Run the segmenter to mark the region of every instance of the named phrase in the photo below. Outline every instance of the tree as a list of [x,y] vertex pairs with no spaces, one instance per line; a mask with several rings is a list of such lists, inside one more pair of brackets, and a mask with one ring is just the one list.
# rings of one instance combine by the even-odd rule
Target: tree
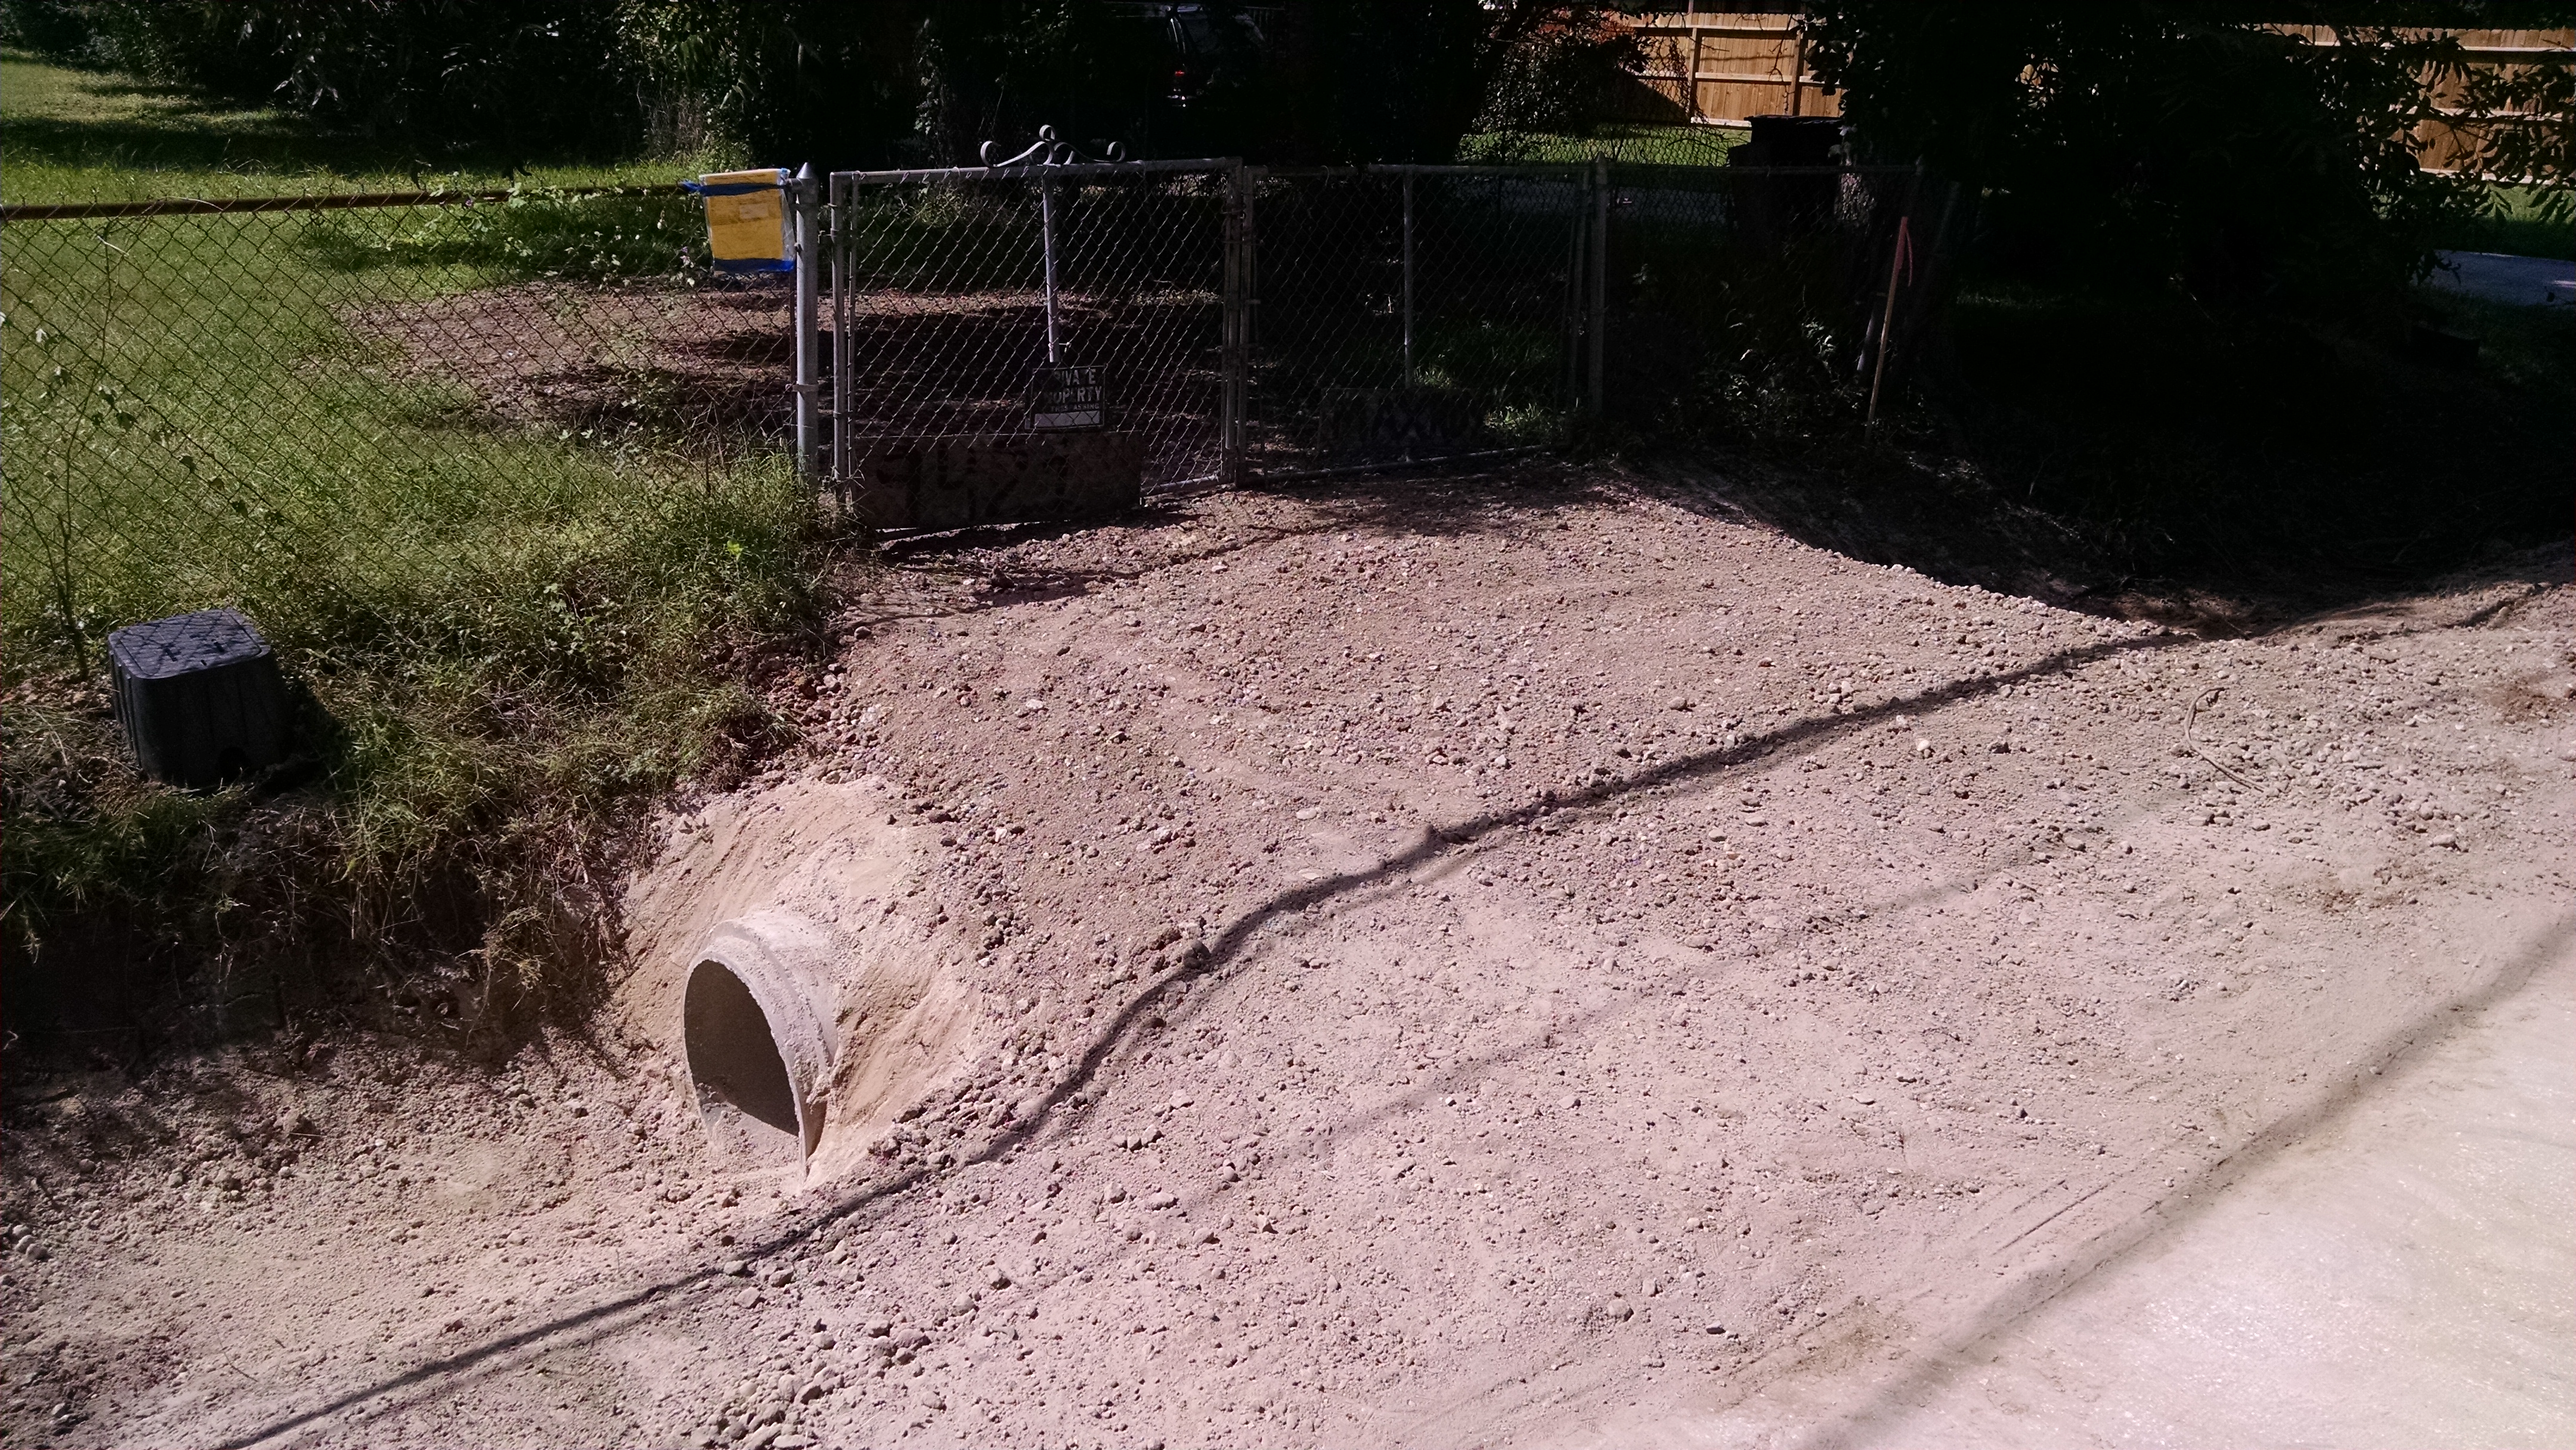
[[924,5],[895,0],[850,4],[834,0],[618,0],[617,15],[621,54],[645,79],[651,112],[666,143],[712,142],[759,162],[812,163],[820,170],[924,163],[915,121],[923,100],[916,49]]
[[[432,165],[468,149],[512,154],[629,148],[638,130],[637,95],[620,36],[615,0],[345,0],[331,5],[285,0],[80,0],[43,4],[13,5],[12,28],[90,60],[156,79],[179,82],[245,105],[283,104],[330,128],[357,132],[404,147]],[[41,28],[20,24],[20,14],[43,17]]]
[[323,125],[393,140],[432,162],[464,150],[518,154],[712,142],[756,160],[831,167],[973,163],[982,142],[1025,143],[1045,123],[1092,147],[1117,139],[1138,155],[1236,155],[1267,162],[1447,161],[1483,113],[1504,125],[1562,124],[1632,51],[1604,17],[1620,6],[1574,0],[1211,0],[1187,9],[1110,0],[115,0],[0,0],[0,17],[18,42],[197,87],[245,104],[287,104]]
[[2328,45],[2276,26],[2213,18],[2205,7],[2122,0],[2068,6],[2027,3],[1969,6],[1902,0],[1837,0],[1813,8],[1806,23],[1810,57],[1827,84],[1839,87],[1858,142],[1875,160],[1924,163],[1983,192],[1996,253],[2022,272],[2101,286],[2178,285],[2203,302],[2312,304],[2389,294],[2428,269],[2437,228],[2478,204],[2474,182],[2427,172],[2416,161],[2415,130],[2435,114],[2424,77],[2460,60],[2455,39],[2383,25],[2334,25]]
[[1620,12],[1653,8],[1638,3],[1587,3],[1583,0],[1408,0],[1404,3],[1365,3],[1361,0],[1304,0],[1280,7],[1285,14],[1278,58],[1280,123],[1267,144],[1284,159],[1306,161],[1448,161],[1456,156],[1460,140],[1477,127],[1582,129],[1602,115],[1603,91],[1635,56],[1634,44],[1609,18]]
[[1635,114],[1634,94],[1645,94],[1636,77],[1649,60],[1634,28],[1621,22],[1607,6],[1562,6],[1559,14],[1545,17],[1525,35],[1496,48],[1497,62],[1484,86],[1484,105],[1475,123],[1476,131],[1512,138],[1534,135],[1590,134],[1603,123]]
[[1141,155],[1232,155],[1285,164],[1450,160],[1499,87],[1542,109],[1600,69],[1575,74],[1603,41],[1601,17],[1615,6],[1559,0],[1301,0],[1248,4],[1211,0],[1191,24],[1189,66],[1210,69],[1213,82],[1178,106],[1170,101],[1172,72],[1183,60],[1169,21],[1152,7],[1087,0],[931,0],[922,30],[926,72],[935,79],[925,106],[938,153],[967,161],[980,141],[1025,139],[1041,123],[1082,139],[1120,138]]

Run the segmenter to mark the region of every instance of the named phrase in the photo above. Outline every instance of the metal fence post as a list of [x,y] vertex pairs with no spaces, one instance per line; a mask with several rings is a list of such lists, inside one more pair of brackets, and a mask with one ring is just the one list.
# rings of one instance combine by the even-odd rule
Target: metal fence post
[[1588,270],[1587,259],[1590,227],[1587,180],[1569,210],[1565,258],[1563,302],[1560,321],[1562,347],[1557,382],[1562,398],[1580,408],[1584,392],[1583,357],[1588,315]]
[[1899,289],[1910,266],[1912,249],[1909,215],[1900,215],[1897,232],[1892,244],[1884,310],[1878,324],[1874,359],[1864,423],[1875,424],[1896,315]]
[[1222,268],[1222,389],[1220,437],[1222,485],[1237,488],[1245,481],[1245,420],[1250,332],[1249,301],[1253,227],[1249,178],[1244,163],[1238,159],[1229,164],[1223,231]]
[[1041,171],[1037,184],[1040,202],[1043,263],[1043,288],[1047,362],[1052,367],[1060,362],[1058,328],[1057,261],[1052,186]]
[[1414,350],[1414,296],[1415,250],[1414,210],[1415,172],[1408,167],[1402,174],[1402,349],[1405,386],[1415,387],[1417,379]]
[[809,162],[799,170],[788,188],[794,239],[793,367],[794,433],[799,472],[810,481],[818,478],[820,434],[818,415],[819,370],[818,277],[820,262],[817,228],[818,184]]
[[1610,181],[1607,161],[1596,159],[1591,168],[1592,205],[1589,268],[1586,374],[1587,410],[1597,418],[1602,412],[1604,403],[1604,368],[1607,296],[1608,217],[1610,202]]
[[831,260],[831,312],[833,331],[831,354],[832,405],[827,416],[830,430],[829,477],[843,491],[849,487],[851,457],[849,416],[852,402],[853,342],[849,324],[852,283],[850,261],[851,214],[857,199],[856,189],[835,176],[827,208],[825,246]]

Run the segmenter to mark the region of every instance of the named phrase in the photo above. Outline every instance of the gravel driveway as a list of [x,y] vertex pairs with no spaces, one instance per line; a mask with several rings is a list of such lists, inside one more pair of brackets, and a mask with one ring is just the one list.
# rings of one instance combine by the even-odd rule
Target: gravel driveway
[[[1132,523],[913,553],[850,605],[833,668],[784,699],[805,741],[762,781],[675,814],[632,893],[636,970],[597,1029],[487,1072],[387,1037],[281,1072],[241,1052],[85,1083],[12,1119],[7,1153],[9,1441],[73,1444],[1501,1445],[1640,1441],[1798,1382],[1867,1387],[2039,1303],[2319,1128],[2379,1072],[2568,948],[2574,601],[2561,557],[2232,640],[2052,607],[1818,551],[1743,520],[1720,495],[1541,470],[1501,478],[1203,500]],[[850,1150],[807,1184],[710,1166],[670,1043],[678,971],[706,918],[789,898],[837,901],[920,968],[906,1058],[841,1127]]]

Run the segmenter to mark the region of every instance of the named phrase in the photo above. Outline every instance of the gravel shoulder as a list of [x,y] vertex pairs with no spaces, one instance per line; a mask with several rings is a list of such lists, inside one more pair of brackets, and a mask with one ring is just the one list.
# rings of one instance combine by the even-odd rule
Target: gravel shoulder
[[[397,1036],[312,1051],[262,1047],[12,1089],[1,1181],[7,1440],[27,1444],[1547,1444],[1639,1440],[1791,1387],[1898,1377],[2042,1303],[2314,1130],[2394,1064],[2568,949],[2576,598],[2559,557],[2235,640],[2088,615],[1817,551],[1745,520],[1718,494],[1548,470],[1307,495],[1226,495],[1115,526],[916,552],[852,603],[836,664],[784,698],[805,743],[744,791],[677,811],[630,896],[636,969],[598,1025],[487,1071]],[[815,1184],[712,1167],[670,1041],[676,976],[698,923],[853,861],[898,905],[937,1020],[849,1162]]]

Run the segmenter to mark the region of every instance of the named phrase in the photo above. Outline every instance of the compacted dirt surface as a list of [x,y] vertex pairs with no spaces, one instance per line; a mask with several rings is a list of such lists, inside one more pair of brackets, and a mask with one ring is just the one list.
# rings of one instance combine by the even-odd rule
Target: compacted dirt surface
[[[264,1043],[149,1068],[10,1085],[0,1442],[15,1445],[1432,1445],[1814,1442],[1832,1409],[1898,1390],[2139,1256],[2302,1141],[2361,1122],[2417,1058],[2570,960],[2576,598],[2559,557],[2234,639],[2055,608],[1814,550],[1744,520],[1715,492],[1545,471],[1304,495],[1225,495],[1116,525],[913,551],[855,593],[834,665],[788,699],[804,743],[759,782],[674,812],[628,895],[632,972],[597,1021],[491,1066],[439,1047],[436,1028],[304,1051]],[[679,982],[713,923],[777,905],[805,911],[870,963],[880,1002],[848,1012],[831,1130],[809,1169],[746,1166],[709,1148],[678,1043]],[[2567,1365],[2540,1355],[2523,1434],[2537,1443],[2575,1423]]]

